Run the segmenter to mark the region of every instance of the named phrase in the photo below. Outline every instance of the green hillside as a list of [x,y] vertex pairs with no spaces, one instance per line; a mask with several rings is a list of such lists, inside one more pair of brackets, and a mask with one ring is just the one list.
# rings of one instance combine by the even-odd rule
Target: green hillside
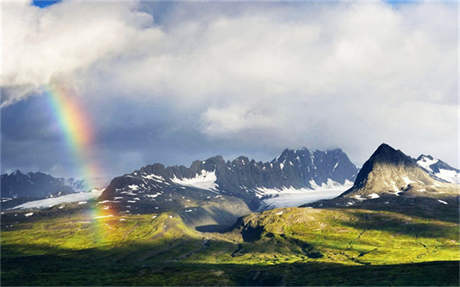
[[329,285],[334,284],[361,285],[458,285],[459,250],[458,223],[413,217],[390,212],[344,209],[286,208],[252,214],[242,219],[232,231],[225,233],[201,233],[184,224],[180,216],[172,213],[102,217],[95,217],[84,210],[72,214],[42,217],[36,220],[25,220],[17,225],[2,221],[1,243],[2,253],[2,285],[277,285]]

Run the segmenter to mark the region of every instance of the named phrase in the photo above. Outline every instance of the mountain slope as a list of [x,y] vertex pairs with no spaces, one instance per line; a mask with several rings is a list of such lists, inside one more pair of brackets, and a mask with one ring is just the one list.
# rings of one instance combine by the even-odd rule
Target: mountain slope
[[220,200],[224,197],[231,197],[243,200],[251,210],[255,210],[263,206],[263,199],[291,190],[302,191],[317,189],[323,186],[335,185],[340,186],[353,180],[357,172],[357,169],[342,150],[319,151],[311,152],[305,148],[299,150],[284,150],[282,154],[270,162],[257,162],[241,156],[231,161],[226,161],[220,156],[216,156],[203,161],[194,161],[190,167],[180,166],[166,167],[160,163],[149,165],[131,173],[113,179],[100,198],[101,201],[108,200],[131,212],[144,212],[174,210],[187,207],[187,200],[192,201]]
[[458,185],[443,182],[433,177],[418,165],[416,160],[406,155],[401,150],[396,150],[386,144],[381,144],[365,163],[357,176],[353,186],[334,200],[316,202],[309,205],[316,207],[346,207],[395,211],[407,214],[458,221],[458,199],[460,192]]
[[57,178],[41,172],[30,172],[25,174],[18,170],[9,174],[1,174],[1,198],[3,208],[8,208],[25,202],[59,196],[74,193],[78,191],[83,191],[85,186],[84,182],[80,180]]
[[438,159],[434,159],[431,155],[425,155],[421,154],[416,160],[418,165],[420,166],[430,174],[438,179],[448,182],[453,183],[460,183],[460,171],[457,169],[450,166],[446,163]]
[[399,193],[410,186],[412,190],[415,186],[424,185],[433,185],[435,181],[425,172],[421,169],[413,159],[399,150],[396,150],[386,144],[382,144],[377,149],[364,164],[357,176],[352,188],[345,192],[343,195],[354,193],[354,195],[360,194],[366,196],[372,193],[378,194],[383,192],[394,193]]

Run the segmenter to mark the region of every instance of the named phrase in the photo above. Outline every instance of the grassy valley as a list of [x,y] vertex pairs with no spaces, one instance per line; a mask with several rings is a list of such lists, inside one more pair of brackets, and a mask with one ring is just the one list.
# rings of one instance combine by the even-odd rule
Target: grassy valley
[[230,232],[222,233],[202,233],[186,225],[180,216],[174,213],[134,215],[94,216],[89,209],[80,209],[73,213],[46,216],[32,220],[33,216],[15,224],[2,220],[2,285],[338,285],[458,285],[458,263],[460,259],[458,229],[458,222],[443,221],[399,214],[394,212],[353,209],[286,208],[251,214],[241,219]]

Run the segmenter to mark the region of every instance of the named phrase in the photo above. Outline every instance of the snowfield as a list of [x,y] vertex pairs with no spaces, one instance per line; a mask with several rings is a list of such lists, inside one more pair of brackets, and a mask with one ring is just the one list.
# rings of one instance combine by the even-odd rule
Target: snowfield
[[455,183],[460,184],[460,178],[459,174],[455,171],[453,170],[439,169],[439,172],[434,174],[436,175],[435,176],[444,180],[451,183]]
[[315,183],[309,182],[314,189],[303,188],[299,189],[292,188],[277,189],[259,188],[258,191],[263,191],[263,195],[275,195],[277,196],[262,200],[268,206],[267,209],[290,207],[294,207],[320,200],[335,198],[348,189],[354,184],[348,180],[343,184],[338,183],[329,179],[327,183],[319,186]]
[[460,184],[460,175],[457,171],[453,170],[444,169],[440,168],[439,172],[435,173],[431,168],[430,166],[439,162],[439,159],[431,159],[425,156],[419,160],[418,159],[417,164],[437,177],[450,183],[453,183]]
[[217,178],[215,172],[216,171],[209,172],[211,171],[201,170],[201,173],[192,178],[184,178],[180,179],[176,177],[172,178],[171,181],[175,183],[180,185],[192,187],[211,191],[216,191],[217,186],[216,182]]
[[100,196],[103,190],[94,189],[90,192],[81,192],[69,194],[58,197],[44,199],[40,200],[32,201],[22,204],[10,209],[21,209],[42,208],[48,208],[57,205],[65,203],[78,202],[85,202],[89,200],[94,199]]

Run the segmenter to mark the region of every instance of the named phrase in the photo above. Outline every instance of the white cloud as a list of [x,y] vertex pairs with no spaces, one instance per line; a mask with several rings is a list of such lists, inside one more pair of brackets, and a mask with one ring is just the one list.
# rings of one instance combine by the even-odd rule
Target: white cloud
[[3,17],[2,38],[3,58],[2,76],[0,82],[2,86],[16,87],[21,88],[11,95],[12,99],[22,97],[32,90],[48,84],[60,77],[78,77],[96,62],[115,57],[130,49],[128,40],[152,22],[151,16],[134,10],[135,4],[126,1],[110,3],[95,2],[90,4],[79,1],[68,1],[42,9],[31,5],[27,2],[2,2]]
[[[102,102],[130,96],[133,101],[148,102],[162,101],[170,103],[179,119],[181,114],[191,115],[195,122],[185,123],[211,139],[230,139],[258,144],[266,138],[264,144],[277,148],[302,145],[321,148],[336,146],[342,147],[361,163],[382,140],[410,152],[432,152],[447,160],[456,152],[457,90],[457,41],[456,4],[427,3],[400,5],[397,9],[385,3],[301,3],[297,5],[265,4],[264,9],[245,8],[241,6],[232,13],[219,8],[186,14],[193,4],[183,5],[178,3],[163,24],[153,24],[150,16],[137,10],[136,2],[90,2],[66,1],[45,9],[11,3],[3,4],[5,29],[3,37],[4,67],[1,82],[2,86],[30,87],[25,91],[65,78],[76,82],[82,94]],[[10,101],[24,96],[26,92],[12,89]]]

